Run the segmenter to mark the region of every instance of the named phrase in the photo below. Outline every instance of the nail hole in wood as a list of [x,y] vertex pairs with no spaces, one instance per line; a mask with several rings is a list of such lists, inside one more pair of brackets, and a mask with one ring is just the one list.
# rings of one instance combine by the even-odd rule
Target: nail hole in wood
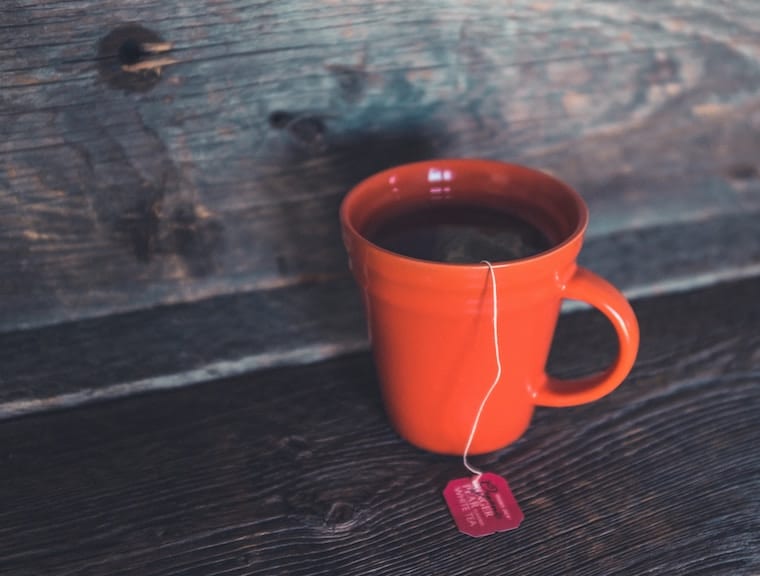
[[144,54],[141,43],[133,38],[128,38],[124,40],[119,48],[118,57],[121,64],[126,65],[135,64],[140,61]]
[[283,129],[293,120],[293,115],[285,111],[278,110],[271,113],[268,118],[269,125],[273,128],[278,130]]
[[99,41],[97,49],[99,73],[101,80],[110,87],[131,92],[145,92],[153,88],[160,80],[160,67],[147,67],[138,71],[127,71],[124,67],[133,67],[146,59],[146,52],[144,46],[164,43],[163,38],[155,32],[136,23],[130,23],[118,27],[112,30]]

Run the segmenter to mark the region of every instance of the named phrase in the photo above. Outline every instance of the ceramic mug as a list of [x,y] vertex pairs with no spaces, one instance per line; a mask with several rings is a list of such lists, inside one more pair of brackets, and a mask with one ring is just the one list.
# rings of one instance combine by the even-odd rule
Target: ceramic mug
[[[397,433],[414,445],[437,453],[462,454],[480,404],[496,375],[490,271],[486,264],[453,264],[416,259],[393,253],[372,243],[365,235],[370,225],[406,206],[448,201],[478,206],[508,206],[516,215],[531,223],[552,240],[552,248],[532,257],[492,263],[497,286],[499,355],[504,370],[484,409],[469,452],[473,454],[495,451],[518,439],[529,425],[535,406],[565,407],[591,402],[613,391],[631,371],[638,349],[639,331],[635,314],[622,294],[612,285],[576,263],[588,222],[588,209],[580,195],[562,182],[538,170],[494,161],[462,159],[444,159],[404,165],[375,174],[357,185],[344,199],[340,211],[343,238],[353,274],[363,294],[369,334],[387,414]],[[574,380],[561,380],[546,374],[545,366],[563,299],[581,300],[599,309],[613,323],[619,342],[619,353],[612,365],[600,373]]]

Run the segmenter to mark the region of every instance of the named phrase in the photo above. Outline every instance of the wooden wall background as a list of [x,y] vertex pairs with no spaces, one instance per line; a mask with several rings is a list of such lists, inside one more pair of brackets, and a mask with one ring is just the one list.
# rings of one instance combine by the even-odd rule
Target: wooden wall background
[[[578,188],[591,206],[593,227],[583,261],[636,296],[760,272],[760,3],[755,0],[546,1],[434,0],[369,2],[294,0],[5,0],[0,7],[0,416],[148,389],[186,384],[224,374],[320,358],[365,347],[360,305],[348,277],[337,224],[338,203],[354,182],[378,170],[402,162],[445,156],[476,156],[521,162],[549,170]],[[145,65],[133,46],[143,42],[171,42],[159,71],[124,71],[122,64]]]

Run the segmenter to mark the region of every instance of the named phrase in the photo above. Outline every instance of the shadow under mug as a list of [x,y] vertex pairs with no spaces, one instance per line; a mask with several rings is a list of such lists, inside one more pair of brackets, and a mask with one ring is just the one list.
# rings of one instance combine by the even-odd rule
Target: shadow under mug
[[[486,207],[504,207],[543,231],[554,246],[535,256],[492,264],[498,292],[498,333],[503,374],[483,410],[471,447],[472,455],[497,450],[520,438],[529,425],[535,406],[572,406],[594,401],[614,390],[630,372],[638,350],[639,330],[636,318],[627,300],[613,285],[576,264],[588,223],[588,210],[580,195],[563,183],[545,173],[525,167],[486,160],[446,159],[404,165],[375,174],[357,185],[344,199],[339,213],[351,270],[363,294],[370,338],[387,414],[396,431],[409,442],[428,451],[462,455],[477,412],[496,375],[490,271],[486,264],[454,264],[416,259],[393,253],[372,243],[365,235],[369,226],[407,207],[446,202]],[[599,309],[613,324],[619,341],[618,356],[611,366],[600,373],[575,380],[562,380],[546,375],[545,366],[563,299],[582,300]]]

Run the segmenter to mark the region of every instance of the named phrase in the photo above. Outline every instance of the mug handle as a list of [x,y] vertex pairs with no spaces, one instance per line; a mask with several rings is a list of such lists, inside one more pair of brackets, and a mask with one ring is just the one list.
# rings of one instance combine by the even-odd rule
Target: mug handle
[[610,283],[585,268],[578,267],[574,275],[566,285],[562,297],[568,299],[585,301],[601,311],[613,325],[616,331],[619,343],[618,356],[612,365],[605,371],[589,376],[576,379],[565,380],[548,376],[544,387],[534,392],[534,401],[538,406],[562,407],[579,405],[594,401],[608,394],[621,384],[632,368],[638,351],[640,335],[637,319],[630,305],[623,295]]

